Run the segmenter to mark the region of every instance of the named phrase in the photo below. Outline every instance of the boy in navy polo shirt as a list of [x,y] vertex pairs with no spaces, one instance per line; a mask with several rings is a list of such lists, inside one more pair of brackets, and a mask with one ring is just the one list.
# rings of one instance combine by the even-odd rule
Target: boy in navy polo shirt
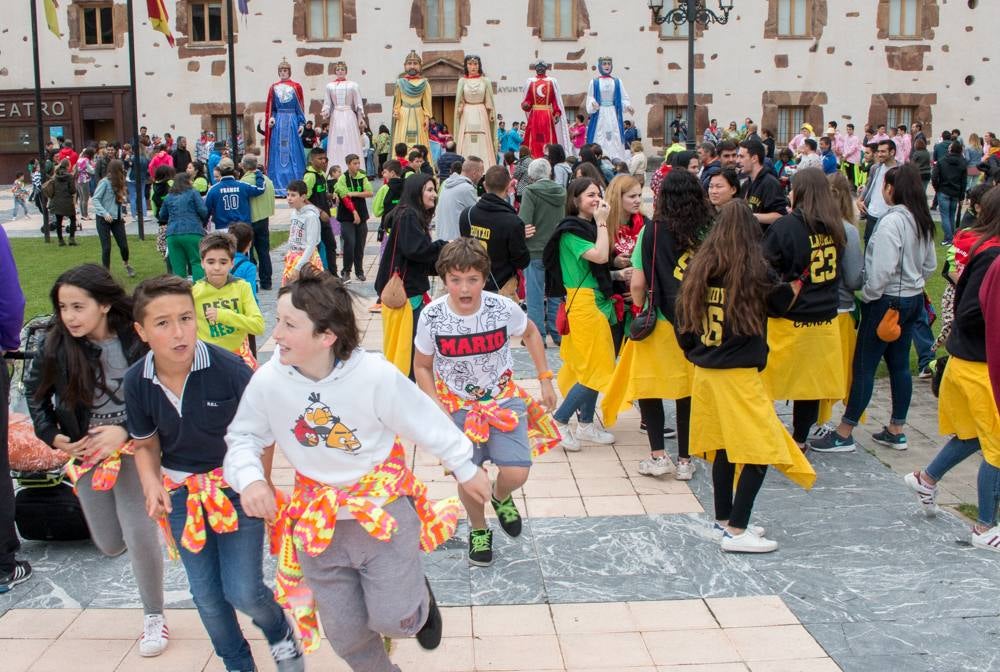
[[262,520],[244,515],[238,494],[224,482],[221,468],[226,451],[225,434],[252,373],[238,356],[197,339],[197,320],[189,281],[166,275],[144,281],[136,288],[133,307],[136,331],[152,350],[127,371],[124,382],[129,431],[135,442],[135,459],[145,495],[148,515],[156,520],[166,517],[187,575],[193,598],[216,653],[224,662],[227,671],[256,671],[250,647],[236,618],[235,608],[250,616],[266,637],[279,672],[300,672],[305,669],[302,654],[282,610],[262,579],[264,525]]
[[235,179],[235,165],[230,158],[222,158],[217,165],[221,177],[210,189],[206,196],[205,204],[211,220],[217,230],[223,230],[233,223],[251,221],[250,199],[264,194],[266,190],[263,173],[258,169],[255,175],[255,184],[249,184]]

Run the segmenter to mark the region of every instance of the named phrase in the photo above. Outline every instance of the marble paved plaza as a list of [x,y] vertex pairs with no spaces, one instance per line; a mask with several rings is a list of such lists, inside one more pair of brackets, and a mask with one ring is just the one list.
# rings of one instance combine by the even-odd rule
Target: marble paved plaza
[[[710,478],[702,463],[691,484],[637,475],[637,463],[648,451],[634,411],[621,416],[614,446],[586,445],[582,453],[549,452],[538,461],[517,503],[527,517],[523,534],[516,540],[495,534],[496,564],[485,569],[467,565],[464,522],[456,537],[427,557],[426,569],[444,611],[445,639],[437,652],[424,652],[412,641],[396,642],[394,658],[406,672],[494,670],[574,670],[704,672],[908,671],[986,671],[1000,669],[991,644],[1000,633],[1000,557],[965,545],[968,525],[951,512],[926,520],[898,475],[873,454],[809,455],[819,477],[811,492],[802,492],[773,471],[767,476],[753,519],[782,545],[774,555],[752,556],[724,555],[710,537],[712,501]],[[142,620],[137,594],[126,557],[104,558],[89,544],[27,544],[23,552],[36,569],[34,578],[0,599],[0,670],[7,672],[62,670],[135,672],[221,670],[193,608],[180,564],[168,563],[165,583],[172,643],[159,659],[139,659],[136,644]],[[375,296],[370,284],[355,286],[365,348],[381,348],[381,318],[366,311]],[[431,456],[414,451],[413,466],[437,497],[454,494],[454,485]],[[337,671],[347,669],[327,646],[307,659],[307,669]],[[262,670],[274,669],[258,630],[245,623]],[[526,351],[515,351],[519,376],[531,390],[533,372]],[[290,486],[294,474],[279,454],[273,478],[278,486]],[[262,295],[270,329],[276,291]],[[264,359],[274,344],[268,340],[262,347]],[[548,350],[554,366],[558,366],[558,353]],[[372,238],[368,253],[378,252]]]

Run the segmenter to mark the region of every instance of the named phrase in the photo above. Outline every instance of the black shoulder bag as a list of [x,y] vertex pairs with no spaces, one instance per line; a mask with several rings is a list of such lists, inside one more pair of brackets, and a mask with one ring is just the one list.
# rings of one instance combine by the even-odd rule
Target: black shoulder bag
[[653,232],[653,250],[650,276],[651,280],[647,289],[644,307],[642,311],[632,319],[629,332],[629,340],[639,341],[648,337],[653,331],[656,326],[658,316],[654,297],[656,250],[656,244],[658,225],[652,221]]

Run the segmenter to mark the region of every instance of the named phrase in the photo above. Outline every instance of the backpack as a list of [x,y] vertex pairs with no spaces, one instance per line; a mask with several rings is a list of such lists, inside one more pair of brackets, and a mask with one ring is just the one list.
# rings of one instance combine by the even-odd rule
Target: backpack
[[90,539],[90,533],[78,498],[71,485],[61,482],[50,485],[40,485],[36,487],[24,487],[18,491],[15,497],[15,521],[18,532],[22,538],[30,540],[49,541],[76,541]]

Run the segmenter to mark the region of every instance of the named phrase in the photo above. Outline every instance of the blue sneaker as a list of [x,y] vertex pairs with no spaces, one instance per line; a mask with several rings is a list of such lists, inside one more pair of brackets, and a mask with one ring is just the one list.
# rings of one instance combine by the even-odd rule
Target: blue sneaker
[[889,431],[888,427],[884,426],[882,431],[873,435],[873,440],[878,444],[902,451],[908,449],[908,445],[905,433],[900,433],[896,434]]
[[32,570],[30,564],[26,561],[16,561],[14,569],[10,573],[0,576],[0,595],[9,592],[13,587],[30,579],[32,575]]
[[832,431],[824,436],[809,441],[808,444],[813,451],[824,453],[840,453],[853,452],[857,449],[852,435],[846,438],[841,437],[836,431]]

